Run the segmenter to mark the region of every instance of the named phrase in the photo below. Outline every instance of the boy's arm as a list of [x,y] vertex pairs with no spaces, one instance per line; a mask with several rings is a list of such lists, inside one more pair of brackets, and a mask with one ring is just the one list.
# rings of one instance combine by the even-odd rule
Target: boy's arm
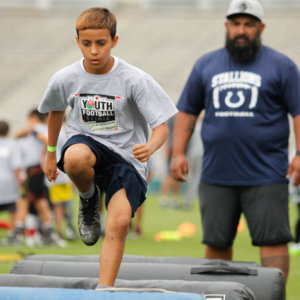
[[132,151],[134,158],[135,158],[142,162],[146,162],[155,151],[160,148],[165,141],[166,141],[169,131],[168,127],[167,127],[166,123],[163,123],[153,129],[152,134],[149,140],[146,144],[139,144],[135,145]]
[[[52,147],[56,147],[58,139],[58,138],[61,128],[63,122],[65,111],[52,111],[49,113],[48,122],[48,146]],[[54,181],[57,177],[58,173],[57,172],[57,166],[56,151],[48,151],[47,154],[46,164],[45,169],[45,173],[49,181]]]

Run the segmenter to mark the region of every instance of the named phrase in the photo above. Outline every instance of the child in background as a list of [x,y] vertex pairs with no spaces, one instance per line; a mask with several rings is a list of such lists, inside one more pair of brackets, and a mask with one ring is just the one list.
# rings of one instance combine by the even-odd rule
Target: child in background
[[16,205],[17,200],[20,198],[20,193],[19,193],[22,183],[21,171],[22,167],[21,155],[20,150],[17,144],[13,139],[9,137],[9,124],[5,121],[0,121],[0,186],[0,212],[5,211],[9,212],[10,216],[8,238],[4,243],[5,244],[11,238],[10,234],[13,232],[15,219]]
[[42,163],[44,159],[47,142],[47,114],[43,114],[34,108],[29,112],[27,124],[16,133],[16,138],[21,140],[19,144],[21,148],[22,160],[23,166],[25,169],[26,177],[22,187],[22,196],[18,201],[17,206],[15,226],[15,230],[10,241],[13,244],[23,236],[25,231],[25,223],[26,217],[29,211],[29,206],[33,205],[38,214],[42,223],[43,241],[45,245],[55,244],[56,235],[54,233],[52,214],[48,198],[48,189],[44,183],[45,177],[42,168]]

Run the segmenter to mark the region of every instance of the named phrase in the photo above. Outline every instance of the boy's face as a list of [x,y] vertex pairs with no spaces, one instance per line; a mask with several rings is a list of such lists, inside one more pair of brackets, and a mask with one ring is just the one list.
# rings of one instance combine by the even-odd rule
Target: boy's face
[[111,55],[111,49],[115,47],[118,41],[118,36],[115,36],[112,40],[110,33],[108,29],[86,29],[79,31],[79,37],[76,38],[77,43],[83,55],[84,59],[84,65],[85,69],[88,73],[97,74],[104,74],[109,72],[113,65],[114,61]]

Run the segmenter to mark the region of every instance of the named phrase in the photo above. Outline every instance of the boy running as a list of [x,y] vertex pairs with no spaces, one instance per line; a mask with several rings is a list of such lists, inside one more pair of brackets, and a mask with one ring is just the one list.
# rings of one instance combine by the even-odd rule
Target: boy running
[[[150,157],[166,140],[168,133],[166,121],[177,112],[176,107],[164,91],[148,74],[118,58],[111,55],[111,49],[117,45],[116,24],[115,16],[107,9],[96,7],[83,11],[76,21],[77,43],[83,55],[83,59],[59,71],[51,78],[39,108],[40,112],[49,112],[48,153],[45,170],[46,175],[50,181],[55,181],[57,174],[57,166],[66,173],[78,189],[80,198],[78,222],[80,235],[85,244],[92,245],[96,243],[100,235],[99,204],[99,188],[106,193],[105,205],[107,209],[106,232],[101,251],[100,264],[99,285],[113,286],[121,263],[130,221],[137,209],[145,201],[147,170],[147,162]],[[66,129],[69,138],[62,150],[61,158],[57,164],[55,153],[58,136],[67,106],[71,107]],[[148,140],[148,124],[153,131]]]

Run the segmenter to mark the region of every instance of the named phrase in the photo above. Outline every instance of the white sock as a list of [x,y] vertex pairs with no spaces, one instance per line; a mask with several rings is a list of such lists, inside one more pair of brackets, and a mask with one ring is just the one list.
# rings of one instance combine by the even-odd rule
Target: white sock
[[98,284],[95,289],[98,290],[104,289],[111,288],[110,286],[102,285]]
[[87,199],[91,198],[94,195],[95,191],[95,187],[96,189],[94,181],[92,181],[90,189],[86,192],[79,192],[80,197],[84,198],[82,199]]

